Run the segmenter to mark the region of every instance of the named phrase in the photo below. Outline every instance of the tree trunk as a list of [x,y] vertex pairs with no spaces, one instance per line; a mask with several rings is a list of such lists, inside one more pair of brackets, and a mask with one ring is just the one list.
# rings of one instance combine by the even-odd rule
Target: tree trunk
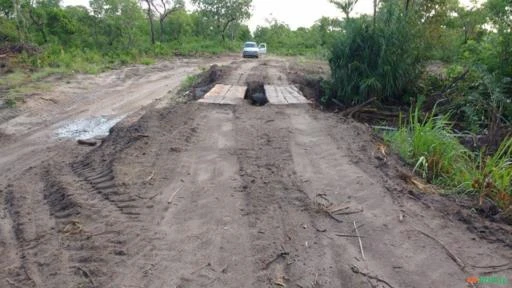
[[222,30],[222,40],[225,41],[225,32],[229,26],[234,20],[235,19],[230,19],[230,20],[226,22]]
[[159,41],[162,42],[163,42],[163,36],[164,22],[165,18],[160,18],[159,20],[160,28]]
[[373,25],[375,28],[376,24],[376,20],[377,6],[377,0],[373,0]]
[[151,37],[151,44],[154,45],[155,43],[155,37],[153,21],[152,16],[151,5],[150,0],[146,0],[147,6],[148,4],[147,12],[148,20],[150,25]]

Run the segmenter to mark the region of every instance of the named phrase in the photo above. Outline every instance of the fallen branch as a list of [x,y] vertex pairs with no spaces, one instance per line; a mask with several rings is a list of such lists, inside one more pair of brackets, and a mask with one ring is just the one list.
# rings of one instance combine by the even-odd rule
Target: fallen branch
[[361,252],[363,260],[366,260],[365,257],[362,243],[360,235],[358,231],[358,229],[355,221],[353,221],[354,226],[356,234],[358,239]]
[[353,107],[346,110],[342,113],[343,116],[347,116],[350,118],[352,118],[353,114],[358,111],[375,101],[377,99],[374,97],[370,99],[363,103]]
[[357,273],[355,274],[360,274],[370,279],[372,279],[385,284],[386,285],[391,288],[394,288],[390,283],[382,279],[377,276],[372,275],[368,273],[362,272],[357,266],[353,265],[351,267],[352,272]]
[[482,266],[474,265],[470,264],[471,267],[481,269],[494,269],[506,267],[512,264],[510,263],[512,262],[508,262],[503,264],[497,265]]
[[416,228],[414,229],[419,232],[425,236],[438,243],[445,251],[450,258],[460,267],[463,272],[466,272],[466,267],[462,260],[460,259],[445,246],[441,241],[427,233]]

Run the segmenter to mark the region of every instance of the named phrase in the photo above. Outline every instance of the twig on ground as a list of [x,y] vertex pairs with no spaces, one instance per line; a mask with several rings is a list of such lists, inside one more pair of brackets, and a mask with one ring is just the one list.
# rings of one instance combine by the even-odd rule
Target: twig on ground
[[416,228],[415,229],[415,230],[434,241],[438,243],[445,251],[450,258],[459,266],[461,270],[465,272],[466,271],[466,267],[462,260],[459,258],[446,247],[441,241],[427,233]]
[[331,213],[327,211],[325,211],[327,214],[328,215],[333,219],[340,223],[344,223],[342,222],[344,221],[337,218]]
[[146,134],[137,134],[136,137],[143,138],[149,138],[150,136]]
[[481,272],[481,274],[485,275],[494,274],[505,271],[512,270],[512,267],[504,267],[506,268],[498,269],[492,269],[488,271]]
[[355,238],[364,238],[365,236],[356,235],[346,234],[340,234],[336,233],[335,235],[339,237]]
[[351,211],[341,212],[333,213],[336,215],[348,215],[360,213],[364,212],[364,209],[362,208],[359,209],[361,210]]
[[512,262],[507,262],[507,263],[496,265],[482,266],[474,265],[470,264],[471,267],[481,269],[492,269],[501,268],[509,266]]
[[179,187],[171,196],[168,201],[168,204],[172,204],[172,203],[174,199],[177,194],[184,186],[183,185]]
[[349,209],[350,207],[351,206],[339,207],[340,206],[336,207],[326,209],[331,213],[336,214],[338,214],[335,212],[337,212]]
[[365,260],[366,260],[365,257],[362,243],[361,238],[359,234],[359,232],[355,221],[353,221],[354,226],[356,234],[358,239],[361,252],[362,256],[362,259]]
[[145,182],[149,182],[153,178],[155,174],[155,170],[153,170],[151,174],[146,180]]
[[368,273],[362,272],[357,266],[353,265],[352,264],[351,269],[352,271],[357,274],[360,274],[370,279],[372,279],[385,284],[389,287],[392,288],[394,288],[390,283],[374,275],[372,275]]

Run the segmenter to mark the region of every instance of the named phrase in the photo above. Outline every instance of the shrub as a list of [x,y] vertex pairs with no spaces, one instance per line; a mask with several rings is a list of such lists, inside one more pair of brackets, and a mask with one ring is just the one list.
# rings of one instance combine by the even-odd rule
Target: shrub
[[336,41],[331,50],[330,64],[332,75],[331,96],[344,103],[350,105],[360,103],[372,97],[376,97],[382,101],[390,103],[406,103],[408,93],[414,90],[417,81],[420,75],[420,63],[418,26],[413,20],[413,16],[404,14],[403,10],[391,3],[386,3],[377,17],[376,25],[373,25],[371,20],[363,17],[347,21],[345,25],[345,34]]

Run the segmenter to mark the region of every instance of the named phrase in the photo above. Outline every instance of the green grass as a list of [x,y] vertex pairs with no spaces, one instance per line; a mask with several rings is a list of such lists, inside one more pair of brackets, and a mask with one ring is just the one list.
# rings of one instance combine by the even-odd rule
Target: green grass
[[475,163],[471,169],[466,169],[467,173],[463,174],[462,177],[464,188],[468,191],[474,191],[480,195],[480,203],[485,196],[492,199],[497,203],[499,207],[507,208],[512,205],[512,138],[509,138],[502,142],[498,150],[493,155],[489,156],[482,150],[477,156]]
[[473,153],[463,146],[456,137],[452,136],[451,126],[447,116],[434,116],[433,112],[422,120],[418,108],[409,117],[407,122],[401,124],[398,131],[387,133],[385,138],[393,150],[414,168],[415,173],[421,176],[430,182],[445,187],[448,191],[478,195],[481,201],[485,198],[491,199],[500,207],[505,209],[512,205],[512,137],[503,142],[497,152],[489,157],[485,152]]
[[436,184],[449,184],[457,167],[460,163],[464,163],[470,159],[471,152],[461,145],[457,139],[451,135],[450,125],[447,116],[439,116],[427,115],[424,120],[420,120],[420,113],[418,108],[410,115],[407,123],[403,123],[397,132],[388,134],[386,138],[391,145],[392,149],[399,153],[402,158],[410,164],[414,166],[416,171],[420,172],[421,176]]
[[188,75],[182,82],[180,85],[180,91],[185,91],[190,89],[196,84],[199,79],[199,76],[197,75]]
[[23,84],[28,80],[30,79],[30,75],[28,75],[20,70],[17,70],[17,71],[10,73],[4,75],[0,77],[0,87],[7,88],[16,87]]

